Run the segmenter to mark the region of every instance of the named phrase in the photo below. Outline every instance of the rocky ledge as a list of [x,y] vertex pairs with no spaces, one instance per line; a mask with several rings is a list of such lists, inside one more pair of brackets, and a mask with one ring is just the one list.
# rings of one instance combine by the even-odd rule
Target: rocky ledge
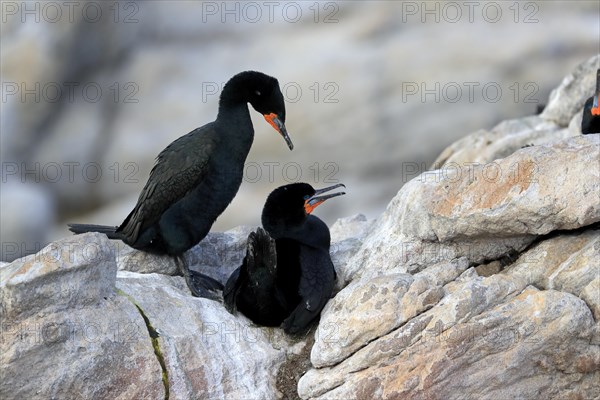
[[[503,122],[490,131],[476,131],[443,151],[433,169],[415,178],[401,189],[380,218],[370,222],[360,215],[340,220],[332,228],[332,256],[338,275],[337,293],[324,309],[319,326],[304,337],[287,337],[281,330],[257,327],[242,316],[231,316],[219,302],[191,297],[172,260],[137,252],[96,233],[74,236],[53,243],[40,252],[0,267],[2,338],[0,343],[1,399],[44,398],[262,399],[299,397],[303,399],[438,398],[600,398],[600,234],[600,134],[580,136],[581,107],[592,93],[599,56],[579,66],[553,93],[545,110],[538,116]],[[213,233],[186,255],[189,265],[224,282],[243,257],[245,240],[252,227],[242,227],[223,233]]]

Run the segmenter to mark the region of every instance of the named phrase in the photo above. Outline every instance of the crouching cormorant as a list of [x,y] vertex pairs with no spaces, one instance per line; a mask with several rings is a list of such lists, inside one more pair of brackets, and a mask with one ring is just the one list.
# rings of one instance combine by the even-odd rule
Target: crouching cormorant
[[264,230],[260,228],[249,235],[246,255],[242,264],[230,277],[225,286],[223,295],[226,306],[230,312],[240,311],[255,323],[266,326],[282,326],[286,333],[295,334],[304,331],[319,314],[331,296],[336,276],[329,252],[330,244],[330,234],[327,225],[319,218],[310,214],[318,205],[330,198],[345,194],[344,192],[321,195],[324,193],[345,185],[339,184],[318,190],[305,183],[295,183],[277,188],[268,197],[264,206],[261,219]]
[[599,105],[600,97],[600,69],[597,70],[596,90],[595,95],[587,99],[584,106],[581,126],[582,134],[587,134],[600,133],[600,103]]
[[[156,254],[174,256],[194,296],[209,295],[198,284],[203,282],[202,275],[194,274],[194,282],[190,277],[189,270],[183,261],[182,255],[206,236],[215,220],[233,200],[242,182],[244,163],[253,142],[254,132],[247,103],[251,104],[283,137],[291,151],[293,146],[285,127],[285,106],[277,79],[259,72],[247,71],[235,75],[226,83],[220,96],[218,114],[216,120],[196,129],[172,142],[157,157],[156,162],[134,208],[119,227],[84,224],[68,224],[73,233],[96,232],[104,233],[111,239],[118,239],[135,249]],[[205,283],[218,288],[219,283],[206,277]]]

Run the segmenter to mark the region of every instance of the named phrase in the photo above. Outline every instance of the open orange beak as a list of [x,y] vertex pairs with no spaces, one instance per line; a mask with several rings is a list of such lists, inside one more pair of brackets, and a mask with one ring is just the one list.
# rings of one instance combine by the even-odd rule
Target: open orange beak
[[304,208],[307,214],[309,214],[318,206],[324,202],[328,199],[339,196],[345,194],[345,192],[341,192],[333,193],[327,195],[319,196],[321,194],[330,191],[339,187],[344,187],[346,186],[340,183],[332,186],[321,189],[315,191],[314,195],[306,200],[304,204]]
[[286,142],[290,150],[293,150],[293,144],[288,134],[284,124],[281,120],[278,115],[274,113],[266,114],[263,115],[266,121],[277,131],[282,135]]

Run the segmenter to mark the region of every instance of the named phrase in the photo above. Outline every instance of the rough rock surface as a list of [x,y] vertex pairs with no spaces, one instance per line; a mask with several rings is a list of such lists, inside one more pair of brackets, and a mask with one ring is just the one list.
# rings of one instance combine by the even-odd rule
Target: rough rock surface
[[[598,338],[599,327],[596,317],[600,295],[598,288],[598,230],[591,230],[578,234],[567,234],[543,241],[522,254],[512,265],[499,274],[488,277],[478,277],[471,268],[456,280],[446,284],[443,288],[446,295],[432,308],[387,334],[381,335],[378,326],[355,323],[345,309],[333,310],[346,289],[354,296],[361,295],[361,287],[350,285],[331,302],[321,324],[335,323],[340,336],[339,340],[328,343],[328,347],[314,345],[311,359],[315,366],[330,366],[309,371],[300,381],[299,390],[302,398],[396,398],[460,398],[468,393],[487,398],[534,397],[541,394],[553,397],[566,397],[580,393],[587,399],[600,396],[600,390],[594,382],[600,377],[600,350]],[[346,343],[356,329],[363,335],[371,335],[367,341]],[[379,295],[380,303],[401,302],[405,299]],[[495,375],[488,369],[489,365],[505,367]]]
[[[455,144],[441,169],[420,175],[401,189],[380,218],[372,222],[360,215],[343,219],[332,226],[332,258],[338,274],[338,292],[325,307],[316,330],[307,337],[288,338],[279,328],[259,328],[242,316],[228,314],[220,302],[191,297],[172,260],[140,253],[95,233],[61,239],[37,254],[0,266],[0,316],[3,322],[0,349],[0,399],[84,398],[228,398],[277,399],[297,394],[303,399],[410,399],[599,398],[600,394],[600,212],[600,135],[572,135],[579,114],[574,107],[589,90],[570,88],[553,95],[551,115],[566,115],[549,122],[543,115],[498,125],[494,132],[497,144],[517,132],[524,138],[539,137],[539,141],[520,150],[516,141],[505,150],[494,144],[477,161]],[[252,227],[242,227],[223,233],[212,233],[185,256],[189,265],[222,281],[243,259],[246,238]],[[503,174],[494,179],[482,179],[486,167],[466,163],[496,164],[503,172],[518,163],[517,175]],[[594,64],[588,61],[565,82],[588,82],[582,77]],[[481,131],[469,139],[485,141],[488,133]],[[468,167],[482,175],[472,178],[464,173]],[[459,166],[449,173],[451,162]]]
[[299,392],[302,398],[466,398],[533,398],[539,396],[554,398],[581,395],[585,398],[596,398],[600,393],[597,383],[600,373],[600,362],[597,345],[590,344],[594,322],[590,311],[582,300],[570,294],[551,290],[542,291],[505,279],[491,277],[471,281],[456,288],[455,296],[449,296],[440,305],[355,353],[352,357],[335,367],[309,371],[300,381]]
[[114,249],[103,234],[87,234],[79,237],[72,237],[53,243],[38,253],[4,266],[0,268],[0,294],[2,329],[2,340],[0,344],[0,397],[4,399],[65,398],[164,398],[165,394],[161,378],[161,368],[156,359],[144,320],[134,305],[126,298],[115,293],[116,266]]
[[41,252],[2,266],[0,293],[2,309],[1,375],[0,395],[3,399],[52,397],[70,398],[76,395],[85,398],[166,398],[165,392],[174,398],[242,398],[251,393],[254,398],[275,398],[277,390],[273,373],[298,347],[278,329],[259,328],[243,317],[231,316],[219,302],[191,297],[182,278],[153,273],[143,274],[117,270],[115,246],[101,234],[85,234],[56,242]]
[[[194,398],[243,398],[250,392],[254,398],[272,398],[277,391],[273,374],[284,360],[286,351],[290,346],[282,333],[273,329],[261,329],[244,318],[236,318],[227,312],[222,304],[206,299],[191,298],[183,278],[152,274],[141,275],[136,273],[121,271],[118,276],[117,288],[128,295],[144,312],[146,317],[158,334],[157,345],[164,361],[170,396],[181,399]],[[270,341],[279,342],[277,350]]]
[[[230,315],[219,302],[191,297],[183,279],[177,275],[176,263],[169,257],[152,256],[127,247],[100,234],[86,234],[57,241],[40,252],[9,264],[0,265],[0,294],[2,318],[1,398],[69,397],[74,393],[89,398],[165,398],[165,389],[172,398],[247,398],[267,399],[280,397],[274,372],[290,357],[302,350],[307,341],[286,337],[280,329],[257,327],[244,317]],[[246,239],[253,227],[242,227],[223,233],[211,233],[208,238],[185,255],[190,266],[224,282],[232,271],[239,266],[244,255]],[[363,215],[343,219],[339,224],[353,233],[350,239],[344,230],[333,231],[332,257],[337,264],[350,257],[360,244],[360,239],[369,223]],[[52,370],[52,365],[65,362],[69,368]],[[22,371],[34,372],[23,382]],[[28,363],[35,363],[35,368],[29,368]]]
[[567,126],[571,120],[582,108],[586,100],[594,94],[596,79],[595,71],[600,68],[600,55],[597,55],[580,64],[573,72],[565,77],[557,88],[551,92],[548,103],[540,116],[547,120],[556,122],[560,126]]
[[[600,135],[572,137],[579,113],[572,109],[590,90],[558,88],[563,104],[554,93],[553,113],[568,116],[558,121],[570,128],[534,116],[497,126],[497,142],[514,143],[510,154],[500,154],[500,147],[488,142],[484,152],[471,152],[469,144],[489,141],[487,131],[475,133],[440,156],[442,170],[427,172],[404,186],[368,234],[358,252],[338,274],[347,286],[324,308],[319,329],[328,340],[315,342],[310,357],[314,367],[299,380],[299,393],[302,398],[462,398],[567,397],[595,398],[600,396],[600,326],[597,319],[600,301],[600,277],[598,231],[600,187]],[[499,175],[497,179],[481,179],[486,163],[492,163],[506,173],[512,165],[533,166],[530,174]],[[580,75],[592,76],[599,58],[595,57],[578,68],[562,85],[585,81]],[[521,150],[513,136],[515,131],[528,140],[539,134],[542,125],[548,136]],[[438,262],[445,260],[463,260],[453,268]],[[440,279],[417,279],[425,273]],[[419,281],[420,287],[411,293],[410,287]],[[453,163],[454,170],[443,170]]]
[[[408,203],[406,211],[413,219],[405,222],[403,233],[426,240],[446,241],[474,237],[510,237],[520,235],[540,235],[556,230],[573,229],[592,224],[600,219],[600,205],[597,194],[600,190],[600,170],[589,167],[597,163],[600,146],[600,135],[580,136],[543,145],[524,148],[505,158],[489,164],[448,170],[443,168],[440,174],[432,170],[433,177],[423,176],[423,183]],[[427,225],[416,221],[420,219],[427,221]],[[552,171],[552,177],[545,172]]]

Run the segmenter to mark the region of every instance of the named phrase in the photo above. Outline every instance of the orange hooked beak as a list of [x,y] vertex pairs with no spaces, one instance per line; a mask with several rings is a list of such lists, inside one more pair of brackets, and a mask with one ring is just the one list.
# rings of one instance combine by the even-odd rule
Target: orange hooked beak
[[594,97],[593,106],[591,110],[591,114],[595,116],[599,116],[600,114],[600,108],[599,99],[600,95],[598,94]]
[[317,190],[315,192],[313,196],[305,200],[304,207],[306,213],[309,214],[318,206],[324,202],[328,199],[339,196],[345,194],[345,192],[341,192],[333,193],[327,195],[319,196],[321,194],[340,187],[344,187],[346,186],[340,183],[332,186]]
[[287,131],[284,124],[281,120],[278,115],[274,113],[266,114],[263,115],[265,119],[274,129],[280,133],[285,140],[290,150],[293,150],[293,144],[291,140],[288,135]]

